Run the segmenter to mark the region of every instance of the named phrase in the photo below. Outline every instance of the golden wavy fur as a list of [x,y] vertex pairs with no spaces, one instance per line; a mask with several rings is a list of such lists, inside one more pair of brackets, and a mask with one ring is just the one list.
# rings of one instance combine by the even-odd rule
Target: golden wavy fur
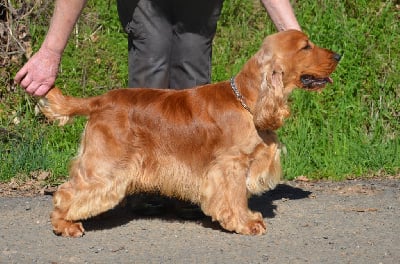
[[77,157],[73,160],[70,170],[70,180],[60,186],[54,196],[54,210],[50,216],[55,234],[76,237],[84,235],[84,228],[79,221],[102,213],[118,205],[127,195],[140,192],[158,192],[163,195],[190,201],[201,206],[204,213],[220,223],[224,229],[243,234],[262,234],[266,232],[266,226],[260,213],[251,211],[248,207],[248,197],[274,188],[281,178],[280,152],[278,139],[274,131],[283,125],[284,119],[289,116],[288,96],[295,87],[314,90],[323,88],[327,82],[332,82],[330,76],[340,59],[338,54],[316,46],[301,32],[292,30],[271,35],[265,39],[260,50],[247,62],[235,78],[233,85],[228,81],[182,90],[150,89],[117,89],[100,96],[88,98],[76,98],[62,95],[60,89],[54,88],[40,102],[42,112],[51,120],[58,120],[62,126],[76,115],[89,116]]

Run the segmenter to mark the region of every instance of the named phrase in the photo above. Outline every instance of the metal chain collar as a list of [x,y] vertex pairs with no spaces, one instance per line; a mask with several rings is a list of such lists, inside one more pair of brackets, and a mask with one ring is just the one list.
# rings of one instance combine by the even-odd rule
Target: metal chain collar
[[236,77],[232,77],[230,80],[231,87],[234,93],[241,104],[251,115],[251,113],[250,109],[244,101],[244,98],[239,91],[236,86],[234,79]]

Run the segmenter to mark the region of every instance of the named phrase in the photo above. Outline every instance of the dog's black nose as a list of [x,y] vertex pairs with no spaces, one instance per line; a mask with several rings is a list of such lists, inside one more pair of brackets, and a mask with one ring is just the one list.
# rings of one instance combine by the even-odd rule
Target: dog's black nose
[[341,57],[341,55],[336,53],[333,55],[333,59],[337,61],[338,63],[340,61]]

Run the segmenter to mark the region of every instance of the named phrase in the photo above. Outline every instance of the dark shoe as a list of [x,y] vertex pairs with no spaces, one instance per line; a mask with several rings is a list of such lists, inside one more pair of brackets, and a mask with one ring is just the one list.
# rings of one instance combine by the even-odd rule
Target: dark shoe
[[205,216],[199,206],[186,202],[179,201],[175,201],[175,207],[174,205],[176,215],[182,219],[187,220],[196,220],[204,218]]
[[130,207],[134,213],[135,213],[146,216],[159,216],[165,214],[167,210],[168,204],[168,200],[156,195],[140,194],[141,195],[137,195],[128,197],[128,201],[127,202]]

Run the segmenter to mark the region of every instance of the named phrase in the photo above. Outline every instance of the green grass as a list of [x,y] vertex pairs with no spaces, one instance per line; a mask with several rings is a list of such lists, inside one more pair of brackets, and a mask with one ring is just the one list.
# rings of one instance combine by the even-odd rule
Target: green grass
[[285,128],[281,130],[282,138],[287,145],[288,154],[285,159],[286,174],[293,176],[303,174],[314,177],[339,179],[349,175],[361,176],[359,175],[384,173],[393,174],[398,173],[400,164],[400,143],[398,133],[400,129],[400,78],[398,73],[400,45],[399,12],[392,1],[357,1],[356,5],[351,1],[333,1],[325,5],[303,2],[301,23],[314,41],[319,44],[340,51],[344,56],[335,75],[336,83],[321,94],[309,94],[298,92],[294,94],[293,112],[301,115],[294,114]]
[[[400,35],[399,23],[400,13],[395,1],[351,1],[347,0],[317,1],[306,0],[297,2],[294,6],[297,17],[303,29],[315,43],[343,54],[343,58],[333,76],[335,83],[329,86],[321,93],[314,93],[298,90],[291,97],[292,115],[278,132],[288,152],[282,156],[285,176],[288,180],[302,174],[314,178],[342,179],[348,177],[375,175],[394,175],[400,173],[400,77],[399,73]],[[78,119],[74,124],[60,128],[45,121],[42,116],[34,114],[35,99],[18,90],[11,94],[2,87],[6,84],[0,83],[1,98],[0,115],[0,127],[9,131],[1,137],[0,181],[6,181],[18,175],[23,175],[36,170],[50,171],[54,179],[67,175],[68,161],[75,155],[85,119]],[[115,1],[100,0],[95,2],[91,0],[85,10],[64,54],[57,84],[68,94],[83,96],[100,94],[112,88],[126,86],[127,74],[127,45],[117,17]],[[213,82],[225,80],[237,73],[245,62],[259,47],[264,37],[276,30],[258,1],[226,0],[214,43],[213,58]],[[46,25],[52,9],[30,22],[33,48],[38,49],[47,29]],[[21,65],[13,65],[9,70],[12,77]]]

